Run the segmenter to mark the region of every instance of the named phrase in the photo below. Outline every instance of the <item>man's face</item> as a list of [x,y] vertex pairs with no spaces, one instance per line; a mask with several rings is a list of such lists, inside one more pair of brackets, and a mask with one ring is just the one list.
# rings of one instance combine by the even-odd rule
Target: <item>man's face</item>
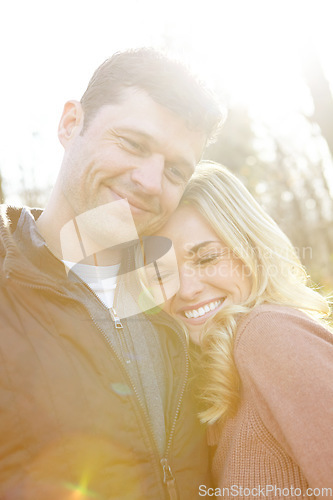
[[[77,123],[65,144],[65,155],[60,176],[61,187],[65,209],[68,215],[73,217],[102,205],[121,199],[127,199],[138,233],[151,233],[161,226],[176,208],[183,193],[185,186],[202,154],[206,139],[203,133],[189,130],[181,118],[153,100],[143,91],[131,88],[125,91],[121,103],[102,106],[89,123],[87,128],[81,136],[83,119]],[[98,219],[98,231],[117,231],[116,227],[109,227],[107,220],[102,221]]]

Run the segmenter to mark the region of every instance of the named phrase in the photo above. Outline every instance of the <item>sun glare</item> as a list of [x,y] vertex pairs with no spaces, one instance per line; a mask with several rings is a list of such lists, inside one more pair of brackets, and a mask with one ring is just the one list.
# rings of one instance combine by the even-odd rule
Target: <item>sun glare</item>
[[[79,99],[92,72],[103,60],[114,52],[125,48],[146,45],[166,48],[188,62],[203,80],[218,91],[219,96],[225,96],[225,106],[238,104],[247,108],[252,115],[270,124],[286,118],[288,113],[298,111],[309,115],[312,111],[312,99],[303,78],[299,53],[309,46],[316,50],[333,88],[333,67],[331,53],[333,42],[330,11],[333,3],[329,0],[209,0],[198,2],[171,0],[165,2],[125,0],[117,6],[117,16],[106,15],[112,9],[108,0],[99,0],[99,8],[94,10],[75,0],[70,3],[60,0],[50,13],[41,0],[32,0],[33,5],[22,2],[21,16],[17,19],[15,3],[8,3],[0,22],[0,42],[11,50],[5,50],[2,64],[3,78],[0,99],[2,118],[0,125],[2,144],[0,155],[0,169],[5,181],[7,202],[18,203],[19,180],[25,171],[27,184],[45,186],[53,183],[63,154],[56,137],[56,128],[64,102],[69,99]],[[71,24],[79,7],[80,23]],[[68,34],[66,39],[59,37],[59,27]],[[91,34],[87,38],[87,25]],[[66,16],[61,15],[66,8]]]
[[[312,100],[302,77],[301,54],[310,45],[323,58],[327,47],[330,30],[326,13],[329,2],[286,1],[270,2],[261,0],[250,2],[229,2],[223,16],[225,3],[221,2],[220,16],[218,13],[218,4],[214,2],[215,9],[210,10],[209,30],[191,30],[192,25],[199,26],[202,14],[199,10],[191,12],[191,24],[181,26],[182,37],[186,39],[192,65],[199,74],[204,76],[208,83],[224,93],[229,103],[244,105],[255,114],[266,121],[272,121],[291,110],[297,110],[308,114],[312,112]],[[181,36],[178,25],[173,27],[174,38]],[[180,12],[180,17],[184,16],[186,12]]]

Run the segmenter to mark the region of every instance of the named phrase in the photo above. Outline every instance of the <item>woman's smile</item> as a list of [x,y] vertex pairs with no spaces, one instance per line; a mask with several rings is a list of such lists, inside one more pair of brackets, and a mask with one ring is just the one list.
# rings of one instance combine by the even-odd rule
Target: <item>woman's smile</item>
[[204,302],[190,308],[183,309],[182,311],[176,312],[182,314],[188,320],[194,324],[200,324],[204,322],[211,316],[215,314],[216,312],[224,302],[225,298],[221,299],[213,300]]

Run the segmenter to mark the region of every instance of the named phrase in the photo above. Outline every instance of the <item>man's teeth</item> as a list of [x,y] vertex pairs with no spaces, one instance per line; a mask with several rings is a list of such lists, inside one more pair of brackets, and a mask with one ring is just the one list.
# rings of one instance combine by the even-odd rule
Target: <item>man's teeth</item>
[[188,311],[183,312],[188,319],[193,318],[197,318],[201,316],[202,316],[208,312],[212,311],[218,307],[221,304],[222,300],[217,300],[197,309],[195,309]]

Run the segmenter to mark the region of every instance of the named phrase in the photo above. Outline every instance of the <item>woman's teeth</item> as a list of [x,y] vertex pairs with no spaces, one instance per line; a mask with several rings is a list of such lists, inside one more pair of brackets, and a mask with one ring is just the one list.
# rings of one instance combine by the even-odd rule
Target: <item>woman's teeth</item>
[[199,308],[183,312],[188,319],[193,318],[197,318],[204,315],[205,314],[216,309],[222,302],[222,300],[217,300]]

